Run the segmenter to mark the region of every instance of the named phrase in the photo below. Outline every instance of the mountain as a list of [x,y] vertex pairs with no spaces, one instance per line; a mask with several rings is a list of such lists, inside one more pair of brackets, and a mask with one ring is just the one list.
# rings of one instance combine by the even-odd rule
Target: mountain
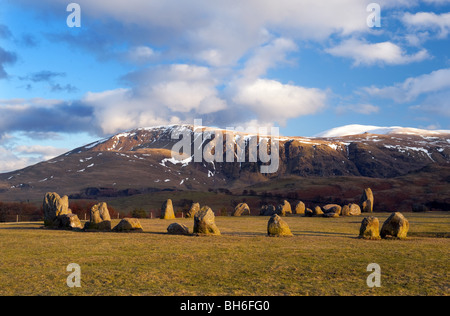
[[354,124],[335,128],[329,130],[316,135],[316,137],[335,137],[355,135],[366,134],[364,133],[382,135],[397,134],[413,135],[424,136],[429,136],[450,134],[450,130],[428,130],[413,128],[397,127],[399,126],[391,127],[385,127],[373,126],[361,125]]
[[[137,129],[112,136],[73,150],[53,159],[17,171],[0,174],[0,200],[39,200],[47,191],[55,191],[77,198],[114,197],[165,191],[189,190],[200,191],[217,188],[243,188],[260,183],[267,183],[291,176],[312,178],[361,177],[371,179],[391,179],[428,170],[427,177],[450,180],[450,134],[398,128],[383,128],[383,133],[376,127],[349,126],[329,131],[317,137],[282,137],[262,136],[230,131],[232,143],[222,142],[212,135],[223,135],[226,130],[204,127],[196,130],[190,125],[172,125]],[[250,162],[250,150],[253,140],[258,140],[279,141],[279,166],[274,173],[261,174],[261,166],[268,165],[260,162]],[[244,162],[208,162],[204,159],[195,163],[195,149],[203,150],[215,142],[218,148],[222,147],[224,160],[228,148],[233,148],[233,158],[240,152],[245,153]],[[174,133],[184,133],[189,136],[188,143],[192,153],[179,161],[172,157],[172,149],[180,140],[171,138]],[[381,132],[379,134],[368,133],[353,134],[364,130]]]

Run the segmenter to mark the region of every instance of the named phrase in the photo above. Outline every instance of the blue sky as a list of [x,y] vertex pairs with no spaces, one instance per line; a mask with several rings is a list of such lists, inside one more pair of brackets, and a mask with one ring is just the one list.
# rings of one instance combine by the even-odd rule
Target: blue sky
[[175,0],[77,1],[81,9],[81,28],[69,28],[66,22],[68,0],[0,0],[0,172],[15,170],[121,131],[164,124],[193,123],[194,119],[202,119],[205,125],[228,127],[280,126],[282,135],[312,136],[329,129],[350,124],[414,127],[428,129],[450,129],[450,0],[385,0],[377,2],[381,9],[381,27],[369,27],[367,6],[375,1],[355,0],[255,0],[237,1]]

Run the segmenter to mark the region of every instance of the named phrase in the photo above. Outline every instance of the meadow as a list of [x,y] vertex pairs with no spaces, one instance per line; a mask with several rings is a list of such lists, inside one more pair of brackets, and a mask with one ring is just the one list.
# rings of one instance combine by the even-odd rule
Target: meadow
[[[207,296],[224,295],[240,296],[329,295],[450,295],[450,281],[449,248],[450,216],[449,212],[405,213],[410,223],[410,231],[408,240],[390,240],[370,241],[358,239],[360,224],[364,216],[332,218],[309,218],[297,216],[289,216],[285,218],[295,236],[288,238],[275,238],[266,236],[268,217],[253,216],[241,217],[216,216],[216,223],[223,235],[207,237],[167,235],[166,228],[170,223],[177,222],[185,224],[192,230],[193,220],[179,218],[175,220],[141,219],[144,233],[93,233],[42,229],[42,222],[0,224],[0,295],[148,295],[152,296],[191,295]],[[65,270],[70,263],[78,263],[81,268],[81,288],[69,288],[65,282],[70,273]],[[381,288],[369,288],[365,282],[370,273],[366,269],[371,262],[381,266]],[[391,213],[373,213],[383,222]],[[113,226],[119,221],[113,220]]]

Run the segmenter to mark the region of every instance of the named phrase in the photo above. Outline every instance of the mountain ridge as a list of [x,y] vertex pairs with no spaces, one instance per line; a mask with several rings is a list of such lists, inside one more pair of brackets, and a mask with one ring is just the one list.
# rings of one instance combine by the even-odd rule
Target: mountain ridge
[[[126,195],[135,190],[140,192],[164,190],[193,190],[206,191],[211,188],[245,186],[289,176],[310,177],[361,177],[387,179],[406,175],[432,165],[438,168],[450,166],[450,135],[443,134],[428,136],[413,134],[368,134],[326,137],[292,137],[278,136],[272,137],[269,141],[279,140],[279,167],[274,174],[261,174],[260,169],[263,163],[259,162],[250,162],[248,146],[255,134],[213,128],[203,126],[194,131],[193,125],[170,125],[136,129],[114,135],[72,150],[62,155],[26,168],[8,173],[0,174],[0,199],[21,200],[31,198],[37,198],[46,192],[59,190],[69,194],[85,196],[86,191],[102,189]],[[233,150],[240,148],[245,155],[245,162],[220,162],[194,161],[193,156],[187,156],[179,162],[172,157],[172,148],[180,140],[172,137],[173,132],[186,133],[190,136],[193,150],[196,138],[202,137],[201,148],[202,150],[216,139],[210,135],[227,132],[233,133]],[[224,140],[223,145],[225,155],[227,145]],[[267,135],[260,135],[258,139],[267,138]]]

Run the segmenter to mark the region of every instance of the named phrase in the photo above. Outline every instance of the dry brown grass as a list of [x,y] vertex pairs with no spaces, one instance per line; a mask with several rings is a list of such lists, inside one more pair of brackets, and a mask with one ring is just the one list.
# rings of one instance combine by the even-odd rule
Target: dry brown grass
[[[173,222],[183,223],[192,229],[193,219],[159,220],[140,220],[146,232],[139,234],[111,233],[86,233],[40,229],[41,223],[0,224],[0,295],[355,295],[449,295],[449,256],[450,242],[448,238],[418,237],[450,232],[450,213],[427,213],[422,214],[405,214],[411,224],[411,237],[405,241],[394,240],[366,241],[357,238],[362,217],[351,217],[331,219],[321,218],[289,217],[285,218],[295,236],[290,238],[266,238],[267,217],[217,217],[216,222],[223,235],[214,237],[172,236],[166,234],[166,227]],[[382,271],[382,287],[370,289],[366,286],[367,265],[373,262],[380,264]],[[67,273],[66,266],[70,263],[78,263],[81,267],[81,288],[68,288],[66,284]],[[388,217],[387,213],[376,214],[382,222]]]

